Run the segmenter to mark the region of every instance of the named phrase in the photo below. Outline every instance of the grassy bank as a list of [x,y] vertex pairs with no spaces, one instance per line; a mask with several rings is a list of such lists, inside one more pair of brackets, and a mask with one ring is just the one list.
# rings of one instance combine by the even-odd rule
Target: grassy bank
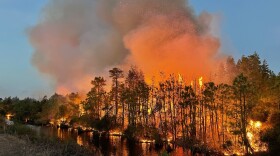
[[56,138],[50,138],[36,134],[36,132],[30,128],[24,125],[20,124],[15,124],[11,126],[7,126],[2,118],[0,124],[0,146],[1,148],[0,155],[11,156],[18,156],[16,155],[25,156],[68,156],[79,156],[96,155],[85,148],[78,145],[73,141],[64,142]]

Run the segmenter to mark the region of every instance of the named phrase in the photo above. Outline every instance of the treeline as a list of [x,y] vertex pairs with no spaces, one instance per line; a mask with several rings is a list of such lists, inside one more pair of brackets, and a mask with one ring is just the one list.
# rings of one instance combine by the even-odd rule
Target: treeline
[[13,114],[15,120],[37,124],[57,124],[63,122],[68,123],[73,126],[92,127],[101,131],[122,131],[126,134],[127,138],[136,140],[147,139],[155,140],[159,144],[163,144],[169,140],[174,143],[189,148],[199,147],[202,150],[214,149],[229,153],[242,152],[247,154],[263,150],[267,147],[259,141],[260,139],[268,144],[269,151],[273,154],[279,154],[280,132],[280,74],[276,75],[270,70],[266,61],[261,61],[257,53],[252,54],[254,55],[244,56],[236,62],[230,56],[224,64],[220,66],[217,84],[213,82],[206,82],[202,84],[201,78],[198,78],[191,83],[186,83],[181,76],[172,74],[166,76],[162,75],[160,80],[151,84],[146,84],[144,74],[140,69],[132,66],[126,74],[120,68],[113,68],[109,72],[112,84],[110,89],[106,89],[108,81],[101,77],[95,77],[91,82],[92,88],[85,97],[81,97],[78,93],[74,93],[64,96],[55,94],[49,98],[45,97],[40,100],[28,98],[21,100],[17,98],[10,98],[1,99],[0,104],[0,113],[4,115],[9,114]]

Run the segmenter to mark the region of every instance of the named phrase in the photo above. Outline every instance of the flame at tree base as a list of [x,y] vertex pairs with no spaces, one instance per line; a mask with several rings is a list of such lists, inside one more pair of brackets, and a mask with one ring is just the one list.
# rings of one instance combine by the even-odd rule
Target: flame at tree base
[[[256,153],[263,152],[267,152],[268,150],[268,145],[260,140],[260,133],[263,128],[262,124],[260,121],[256,121],[250,120],[249,124],[247,127],[247,138],[252,149],[253,150],[251,154]],[[245,149],[243,146],[239,146],[232,149],[226,150],[224,153],[224,155],[236,155],[240,156],[245,155]]]

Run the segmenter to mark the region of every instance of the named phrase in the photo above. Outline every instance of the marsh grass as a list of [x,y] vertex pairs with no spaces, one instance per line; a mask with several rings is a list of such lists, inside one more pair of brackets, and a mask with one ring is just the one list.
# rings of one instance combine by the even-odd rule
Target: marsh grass
[[62,141],[57,138],[52,138],[42,135],[37,135],[36,131],[31,128],[21,124],[17,124],[10,126],[5,125],[2,119],[0,119],[0,144],[1,150],[0,155],[15,156],[19,155],[22,156],[79,156],[96,155],[84,147],[77,144],[74,140]]

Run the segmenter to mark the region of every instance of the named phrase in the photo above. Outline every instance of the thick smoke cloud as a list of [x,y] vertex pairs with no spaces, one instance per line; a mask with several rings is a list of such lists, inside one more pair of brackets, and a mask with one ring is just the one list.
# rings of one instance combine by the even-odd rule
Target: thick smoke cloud
[[90,87],[89,83],[93,76],[104,75],[111,67],[118,66],[124,68],[134,65],[138,66],[150,78],[159,75],[159,72],[181,74],[194,77],[208,74],[214,69],[219,61],[216,57],[220,46],[219,39],[215,38],[210,32],[211,15],[206,13],[196,16],[193,11],[185,0],[52,0],[43,11],[41,20],[34,27],[30,28],[29,35],[30,41],[35,50],[32,61],[39,71],[52,77],[55,81],[58,92],[69,91],[86,91]]

